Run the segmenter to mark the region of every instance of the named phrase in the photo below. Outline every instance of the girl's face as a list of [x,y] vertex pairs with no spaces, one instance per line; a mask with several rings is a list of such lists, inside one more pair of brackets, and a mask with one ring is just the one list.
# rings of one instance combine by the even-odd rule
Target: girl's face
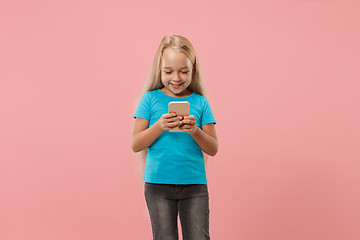
[[192,65],[190,61],[184,53],[175,50],[170,48],[166,48],[163,53],[161,71],[161,80],[164,86],[166,87],[161,90],[169,95],[176,97],[188,95],[192,93],[186,88],[190,85],[192,78],[191,80],[192,72]]

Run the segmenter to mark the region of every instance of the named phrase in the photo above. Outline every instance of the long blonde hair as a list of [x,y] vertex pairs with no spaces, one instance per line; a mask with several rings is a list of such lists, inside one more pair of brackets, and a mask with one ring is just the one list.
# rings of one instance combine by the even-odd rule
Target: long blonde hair
[[[143,96],[146,92],[163,88],[164,86],[161,81],[161,68],[163,52],[166,48],[171,48],[186,55],[192,64],[192,79],[190,84],[187,89],[192,92],[194,92],[205,97],[209,100],[206,90],[203,75],[200,66],[199,61],[194,48],[190,41],[184,37],[179,35],[166,35],[161,41],[154,58],[149,75],[148,75],[143,89],[141,93],[134,103],[134,112],[135,112],[140,101]],[[141,179],[144,172],[146,155],[148,151],[148,147],[138,153],[137,156],[136,170],[139,178]],[[202,151],[203,155],[204,155],[205,167],[207,166],[207,161],[208,155]]]

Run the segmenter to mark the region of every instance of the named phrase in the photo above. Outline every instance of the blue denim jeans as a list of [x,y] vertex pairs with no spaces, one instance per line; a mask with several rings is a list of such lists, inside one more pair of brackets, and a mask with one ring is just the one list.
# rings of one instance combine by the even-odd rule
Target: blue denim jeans
[[209,230],[209,215],[210,211],[209,206],[209,197],[207,184],[188,184],[184,185],[168,184],[158,184],[145,182],[144,191],[151,221],[153,236],[153,240],[178,240],[178,232],[177,217],[179,213],[182,231],[183,240],[206,240],[210,239]]

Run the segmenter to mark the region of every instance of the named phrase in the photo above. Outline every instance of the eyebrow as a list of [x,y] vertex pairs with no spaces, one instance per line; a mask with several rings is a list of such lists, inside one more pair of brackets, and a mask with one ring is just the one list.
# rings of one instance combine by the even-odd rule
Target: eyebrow
[[[190,68],[186,66],[185,67],[181,67],[181,69],[184,68]],[[165,68],[172,68],[170,67],[162,67]]]

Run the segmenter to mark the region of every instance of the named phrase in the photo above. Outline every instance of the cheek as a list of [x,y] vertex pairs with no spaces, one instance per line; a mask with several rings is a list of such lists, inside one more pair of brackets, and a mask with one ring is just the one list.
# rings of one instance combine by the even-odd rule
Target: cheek
[[187,74],[182,77],[185,79],[190,80],[192,76],[191,74]]
[[192,78],[190,77],[192,76],[188,76],[183,78],[185,79],[183,80],[186,80],[189,85],[190,83]]
[[165,79],[162,75],[161,78],[161,82],[165,85],[167,81],[166,78]]
[[162,73],[161,78],[164,80],[169,80],[170,78],[170,76],[163,74]]

